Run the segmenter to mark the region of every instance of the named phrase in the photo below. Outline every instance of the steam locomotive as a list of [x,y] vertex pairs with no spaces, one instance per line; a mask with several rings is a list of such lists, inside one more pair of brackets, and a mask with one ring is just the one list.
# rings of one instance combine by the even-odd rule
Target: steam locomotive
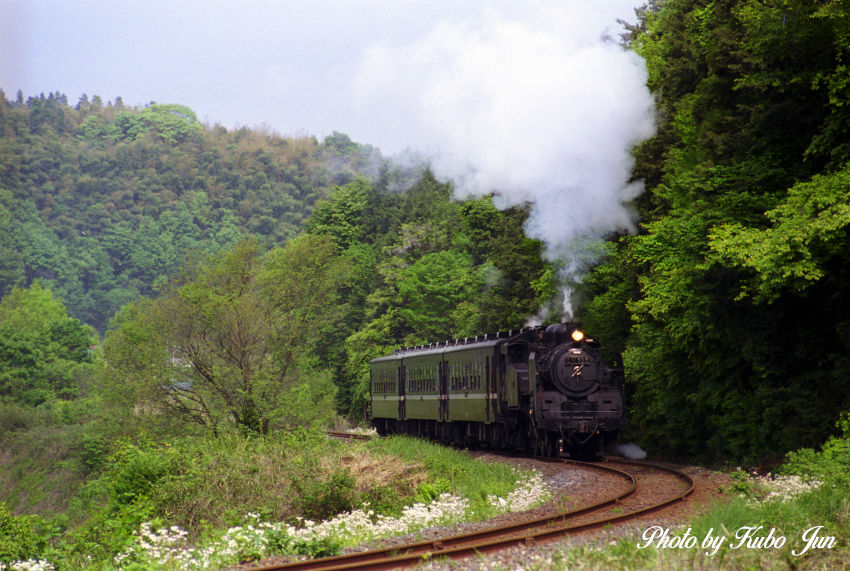
[[370,373],[370,414],[372,424],[380,435],[395,433],[408,434],[468,446],[486,445],[498,449],[510,449],[548,456],[592,457],[601,453],[605,445],[615,442],[619,430],[625,425],[622,360],[618,358],[610,364],[603,363],[600,343],[585,335],[579,323],[569,322],[410,347],[372,361]]

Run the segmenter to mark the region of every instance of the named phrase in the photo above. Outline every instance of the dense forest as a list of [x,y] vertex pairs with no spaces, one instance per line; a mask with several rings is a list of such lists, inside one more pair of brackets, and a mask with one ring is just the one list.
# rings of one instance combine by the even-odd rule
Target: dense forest
[[[610,240],[607,258],[578,286],[577,315],[624,357],[632,390],[632,432],[648,446],[676,454],[713,454],[746,459],[819,442],[850,403],[847,282],[848,162],[850,155],[850,129],[845,78],[850,16],[841,2],[698,2],[681,0],[652,3],[638,11],[638,23],[629,26],[623,42],[646,59],[650,87],[657,98],[658,132],[635,149],[634,177],[647,187],[638,201],[640,232]],[[102,335],[120,307],[177,287],[171,282],[191,280],[198,265],[248,239],[262,252],[285,244],[300,232],[329,237],[347,273],[333,299],[334,311],[324,314],[314,357],[332,372],[340,412],[355,417],[362,413],[364,367],[369,357],[396,346],[523,325],[559,292],[557,267],[541,258],[543,244],[524,236],[527,209],[497,210],[489,198],[456,201],[450,185],[436,179],[425,167],[401,169],[376,150],[337,132],[323,140],[282,137],[265,131],[200,125],[193,111],[181,105],[152,103],[140,109],[83,95],[73,107],[60,92],[24,98],[20,91],[14,101],[0,96],[0,294],[40,283],[65,304],[69,314]]]
[[8,293],[13,285],[26,286],[38,279],[51,286],[67,305],[72,314],[103,333],[112,315],[125,303],[153,294],[162,281],[177,273],[187,259],[221,251],[252,235],[268,246],[285,242],[300,231],[316,200],[327,195],[332,186],[353,180],[355,173],[378,171],[382,159],[376,149],[353,143],[346,135],[334,134],[320,143],[311,137],[288,139],[259,130],[202,127],[192,110],[180,105],[152,104],[140,109],[125,107],[119,98],[104,104],[100,97],[83,97],[72,107],[60,92],[24,98],[20,92],[13,102],[0,95],[0,228],[0,294]]
[[658,133],[637,148],[634,176],[645,181],[646,191],[639,200],[641,231],[611,243],[609,260],[595,269],[585,282],[583,314],[592,329],[623,352],[634,391],[632,424],[648,445],[677,454],[728,457],[762,457],[821,441],[841,411],[850,409],[850,288],[848,266],[850,255],[850,114],[847,63],[850,53],[850,11],[845,1],[778,1],[655,1],[639,12],[640,19],[626,40],[645,59],[658,111]]
[[[109,562],[133,541],[144,522],[177,521],[196,536],[209,527],[226,528],[245,517],[234,508],[276,518],[327,517],[367,502],[391,515],[419,497],[430,499],[444,486],[416,488],[417,476],[383,485],[380,481],[361,482],[324,456],[340,453],[319,430],[345,416],[360,422],[365,412],[369,359],[400,345],[521,326],[556,294],[556,267],[542,259],[543,244],[524,235],[528,207],[498,210],[490,197],[456,202],[451,185],[437,180],[426,166],[400,167],[382,159],[378,151],[337,133],[321,141],[200,125],[185,106],[151,104],[141,109],[84,99],[71,108],[61,94],[0,101],[4,128],[2,194],[3,297],[0,303],[0,500],[0,555],[0,563],[42,555],[72,568]],[[305,554],[327,553],[339,547],[321,541],[297,548]],[[273,457],[276,485],[257,488]],[[221,488],[201,490],[212,471],[220,470]],[[437,466],[454,481],[458,467]],[[387,467],[373,451],[365,460]]]

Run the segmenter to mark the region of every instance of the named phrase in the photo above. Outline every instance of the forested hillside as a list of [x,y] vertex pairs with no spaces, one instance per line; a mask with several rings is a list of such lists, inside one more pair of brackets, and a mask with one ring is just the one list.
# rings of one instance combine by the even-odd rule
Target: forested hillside
[[[518,473],[487,476],[488,467],[423,442],[381,438],[355,448],[326,440],[323,426],[364,418],[371,359],[398,347],[521,327],[531,320],[561,320],[563,262],[546,261],[543,243],[524,234],[530,205],[498,210],[491,196],[456,201],[453,186],[424,167],[401,167],[345,135],[289,138],[258,129],[202,125],[187,106],[154,103],[140,108],[83,96],[72,106],[61,93],[10,99],[0,90],[0,565],[45,558],[62,568],[173,568],[177,561],[142,551],[153,526],[183,534],[179,541],[220,551],[203,565],[220,568],[280,553],[313,556],[338,552],[346,543],[315,537],[298,542],[291,528],[272,542],[243,539],[239,551],[227,550],[233,530],[256,530],[255,523],[325,518],[369,504],[373,522],[460,488],[475,502],[517,488]],[[848,0],[651,0],[627,29],[623,43],[644,57],[656,102],[657,131],[634,150],[634,176],[646,189],[634,202],[641,221],[637,233],[611,237],[598,248],[608,253],[573,289],[575,315],[610,351],[623,353],[630,401],[628,437],[661,457],[775,467],[790,450],[824,444],[822,452],[805,449],[790,453],[784,470],[823,485],[798,503],[735,504],[720,507],[711,529],[750,525],[801,530],[802,521],[839,537],[846,556],[850,405],[850,10]],[[733,566],[760,568],[799,560],[802,567],[833,568],[832,552],[794,560],[787,550],[726,550]],[[621,561],[637,543],[628,537],[607,552],[594,548],[584,563]],[[655,567],[694,566],[690,553],[684,559]],[[739,471],[735,491],[754,491]]]
[[[351,271],[347,285],[341,291],[336,321],[327,321],[319,354],[323,363],[333,366],[340,391],[338,398],[340,411],[359,417],[368,394],[368,361],[398,347],[521,327],[556,295],[556,267],[542,259],[543,243],[525,236],[523,227],[528,215],[527,209],[517,208],[499,211],[489,197],[461,202],[453,200],[451,187],[434,179],[428,170],[404,193],[391,192],[363,178],[335,190],[328,199],[318,202],[307,226],[309,233],[331,236]],[[544,318],[560,320],[560,309]]]
[[[0,553],[0,563],[42,556],[69,568],[118,565],[115,559],[149,522],[178,521],[196,536],[243,521],[245,510],[277,518],[330,516],[368,502],[381,514],[392,514],[421,497],[427,502],[439,495],[436,487],[418,487],[421,469],[401,466],[402,478],[386,483],[364,477],[357,479],[328,446],[320,428],[346,417],[361,421],[366,403],[369,359],[395,347],[521,326],[556,294],[556,267],[542,259],[543,244],[524,235],[528,207],[498,210],[489,197],[456,202],[452,187],[421,166],[405,169],[382,160],[377,151],[337,133],[323,141],[284,138],[248,129],[232,131],[200,125],[187,107],[153,104],[138,110],[83,99],[73,108],[56,94],[0,104],[3,126],[0,246],[3,295],[0,305]],[[296,548],[306,554],[331,553],[340,546],[319,542]],[[367,456],[357,460],[385,467],[394,461]],[[441,490],[446,480],[437,466],[429,468]],[[455,482],[458,458],[444,466]],[[174,495],[162,491],[175,481]]]
[[334,134],[320,143],[312,138],[286,138],[259,130],[201,126],[192,110],[180,105],[151,104],[143,108],[125,107],[119,98],[104,104],[99,97],[83,97],[72,107],[60,92],[9,101],[0,91],[0,296],[8,293],[13,285],[26,286],[39,278],[64,300],[71,314],[102,331],[121,304],[153,294],[167,277],[175,275],[186,261],[226,249],[252,235],[268,246],[282,243],[299,232],[315,201],[335,185],[350,181],[355,173],[378,168],[381,158],[375,149],[354,144],[346,135]]
[[670,0],[649,3],[627,40],[646,59],[650,86],[657,98],[658,133],[637,148],[635,176],[646,180],[646,193],[640,198],[641,232],[612,242],[610,258],[587,279],[583,309],[588,325],[623,351],[634,393],[632,423],[647,445],[673,453],[719,457],[762,457],[822,441],[842,410],[850,410],[850,276],[848,272],[850,253],[850,96],[847,63],[850,53],[850,12],[846,2],[793,0],[779,2]]

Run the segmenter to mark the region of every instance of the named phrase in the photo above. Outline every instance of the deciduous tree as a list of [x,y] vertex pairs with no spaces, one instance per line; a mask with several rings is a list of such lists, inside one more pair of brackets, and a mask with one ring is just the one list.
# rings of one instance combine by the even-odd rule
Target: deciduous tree
[[273,423],[287,417],[288,394],[302,379],[302,367],[313,348],[323,319],[333,308],[337,290],[346,280],[347,270],[330,238],[305,235],[263,255],[255,241],[242,242],[232,250],[200,265],[191,275],[169,285],[157,300],[146,300],[124,309],[117,319],[117,327],[108,333],[104,346],[116,388],[149,405],[148,411],[165,410],[217,432],[228,424],[265,434]]

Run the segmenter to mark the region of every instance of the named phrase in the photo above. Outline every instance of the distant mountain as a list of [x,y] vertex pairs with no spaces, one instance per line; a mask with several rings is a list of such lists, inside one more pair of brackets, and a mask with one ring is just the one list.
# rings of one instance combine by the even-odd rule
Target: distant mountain
[[286,138],[262,129],[228,129],[200,124],[193,110],[181,105],[152,103],[142,108],[124,106],[120,98],[105,103],[98,97],[83,96],[73,107],[60,92],[9,101],[0,90],[0,296],[16,285],[26,286],[39,279],[49,284],[73,315],[102,331],[119,306],[140,296],[154,294],[158,284],[181,269],[186,258],[216,252],[251,234],[267,245],[280,244],[299,232],[317,199],[327,196],[331,187],[352,181],[357,173],[376,172],[382,160],[379,150],[352,142],[347,135],[335,133],[320,142],[312,137]]

